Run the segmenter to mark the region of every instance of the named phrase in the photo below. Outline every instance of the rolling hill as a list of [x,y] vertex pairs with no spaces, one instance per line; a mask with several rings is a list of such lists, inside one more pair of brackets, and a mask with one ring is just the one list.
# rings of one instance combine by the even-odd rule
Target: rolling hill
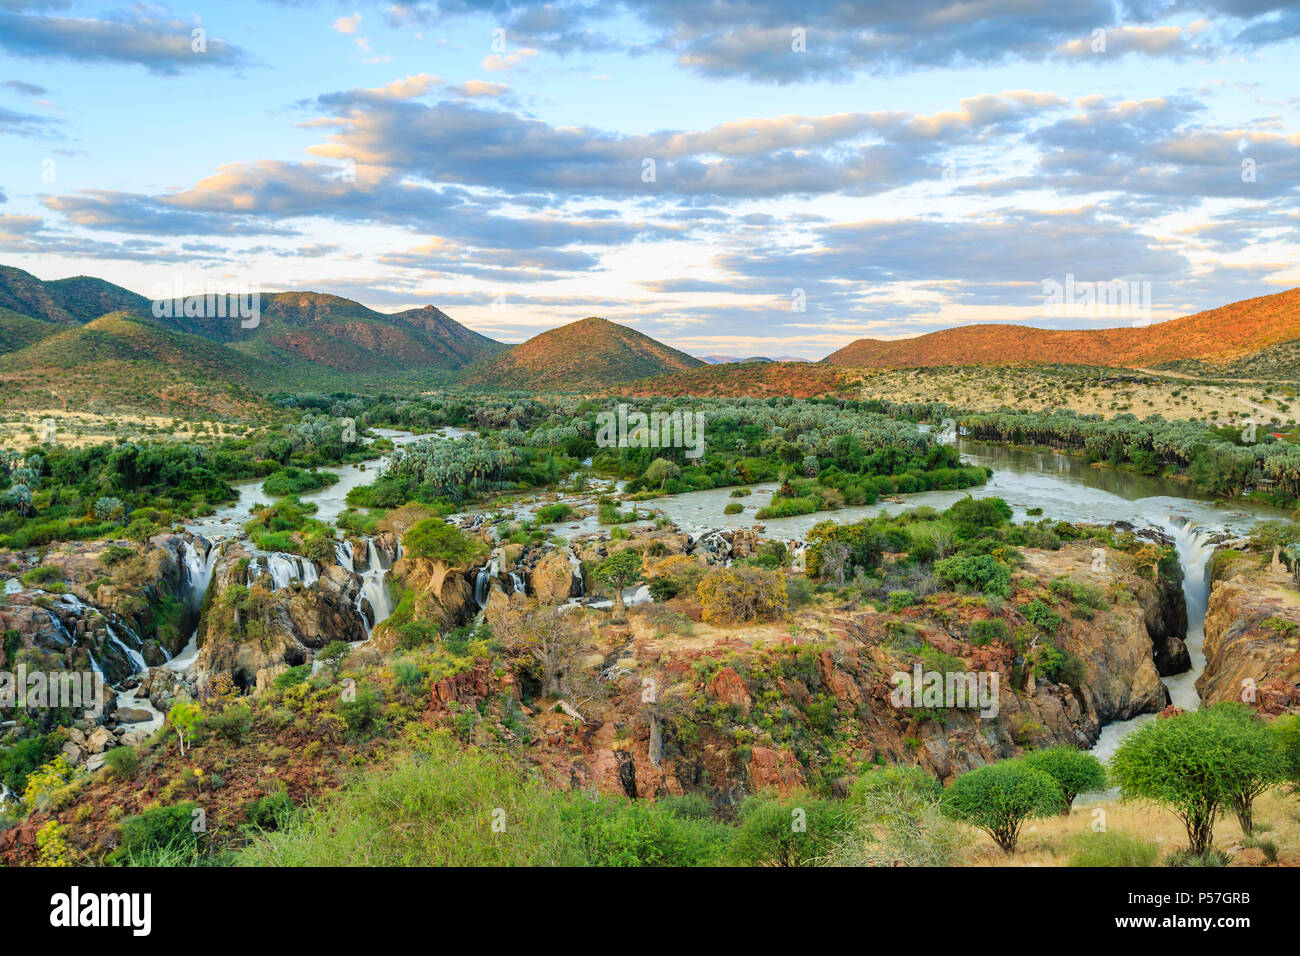
[[1151,325],[1093,330],[1049,330],[1017,325],[995,324],[968,325],[900,340],[859,339],[824,359],[832,365],[859,367],[918,367],[1005,364],[1024,362],[1119,367],[1152,367],[1193,360],[1219,366],[1300,339],[1300,288],[1281,293],[1245,300],[1200,313]]
[[686,371],[705,366],[704,362],[667,346],[633,329],[595,316],[541,333],[499,356],[466,371],[466,383],[493,387],[566,391],[600,389],[651,376]]
[[59,409],[103,413],[244,418],[270,413],[270,405],[256,393],[276,384],[281,370],[198,336],[175,332],[147,319],[119,311],[57,332],[16,352],[0,356],[0,396],[6,409]]
[[345,384],[331,372],[377,375],[406,372],[454,371],[496,355],[508,347],[463,326],[432,305],[391,314],[378,312],[340,296],[310,292],[261,293],[259,322],[248,329],[226,303],[221,315],[186,316],[182,303],[172,301],[163,316],[154,316],[152,301],[104,280],[88,277],[43,281],[17,268],[0,266],[0,308],[51,325],[49,329],[18,322],[0,311],[0,351],[10,351],[35,341],[40,333],[68,325],[83,324],[109,313],[126,313],[150,319],[177,332],[194,334],[230,346],[257,360],[277,364],[292,383]]

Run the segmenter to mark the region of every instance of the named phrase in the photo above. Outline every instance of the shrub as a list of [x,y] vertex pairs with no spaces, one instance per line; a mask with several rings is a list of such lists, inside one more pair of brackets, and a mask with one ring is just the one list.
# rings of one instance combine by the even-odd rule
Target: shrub
[[1027,766],[1043,771],[1053,778],[1061,789],[1064,799],[1061,809],[1062,814],[1068,814],[1074,799],[1080,794],[1104,789],[1106,784],[1105,770],[1096,757],[1089,753],[1071,747],[1061,746],[1029,753],[1023,759]]
[[584,794],[574,793],[562,802],[560,816],[563,826],[570,829],[577,841],[583,864],[589,866],[709,866],[719,861],[731,833],[730,828],[692,812],[682,813],[662,801],[651,802],[622,800],[605,797],[593,801]]
[[915,604],[916,602],[916,597],[911,591],[903,589],[889,592],[888,597],[888,606],[891,611],[900,611]]
[[783,798],[764,793],[750,797],[741,805],[738,828],[733,836],[729,850],[730,859],[739,865],[792,867],[813,865],[846,839],[855,829],[855,819],[848,809],[838,802],[818,799],[805,793]]
[[236,744],[242,743],[252,728],[253,718],[251,707],[245,703],[227,705],[221,712],[207,716],[204,721],[204,727],[214,734]]
[[414,558],[435,560],[451,566],[463,567],[477,564],[487,557],[489,550],[487,545],[479,539],[466,534],[441,518],[431,517],[418,522],[403,535],[402,542],[405,555]]
[[1029,622],[1048,634],[1055,635],[1059,629],[1063,619],[1039,598],[1035,598],[1021,608],[1022,612]]
[[724,514],[731,515],[742,513],[744,509],[743,505],[737,502],[732,502],[724,506]]
[[922,768],[895,765],[870,769],[856,781],[847,802],[856,815],[857,828],[853,834],[830,854],[827,862],[839,866],[952,866],[969,840],[968,833],[942,815],[940,807],[943,791],[941,784]]
[[993,596],[1010,597],[1010,567],[990,555],[960,555],[936,561],[932,569],[936,575],[953,586],[964,586]]
[[138,763],[138,751],[132,746],[120,746],[109,750],[104,755],[104,763],[118,780],[126,780],[132,776]]
[[705,622],[722,625],[742,623],[756,619],[784,617],[788,609],[789,603],[784,574],[753,567],[734,566],[729,568],[717,567],[710,569],[699,582],[697,592],[702,604],[702,617]]
[[279,830],[295,811],[295,804],[286,791],[278,790],[272,793],[252,801],[244,807],[245,820],[250,824],[264,830]]
[[43,764],[51,760],[60,752],[64,739],[57,733],[48,734],[19,741],[10,748],[0,753],[0,780],[11,792],[22,793],[26,787],[28,776]]
[[305,682],[309,679],[311,672],[311,666],[305,664],[292,667],[276,676],[272,682],[274,688],[283,689]]
[[191,801],[176,805],[154,808],[121,820],[119,846],[108,858],[109,864],[135,866],[152,864],[160,853],[177,854],[184,857],[198,858],[198,834],[193,825],[197,805]]
[[976,620],[970,625],[968,636],[970,643],[980,646],[986,645],[995,640],[1005,640],[1008,632],[1005,621],[999,617],[986,620]]
[[1007,854],[1014,853],[1025,820],[1050,816],[1058,812],[1064,797],[1055,780],[1046,773],[1013,759],[985,766],[959,776],[945,791],[943,805],[944,814],[986,831]]

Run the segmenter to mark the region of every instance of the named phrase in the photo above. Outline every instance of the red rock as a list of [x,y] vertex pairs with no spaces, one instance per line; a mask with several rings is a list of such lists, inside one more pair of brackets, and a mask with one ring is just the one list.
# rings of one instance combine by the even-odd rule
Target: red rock
[[736,671],[729,667],[722,667],[707,685],[706,690],[711,697],[726,705],[738,707],[744,715],[748,716],[752,701],[747,687]]

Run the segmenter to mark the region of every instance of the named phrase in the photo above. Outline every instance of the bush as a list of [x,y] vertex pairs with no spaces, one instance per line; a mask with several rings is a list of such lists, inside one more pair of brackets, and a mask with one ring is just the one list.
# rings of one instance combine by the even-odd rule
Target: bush
[[783,617],[788,610],[789,600],[784,576],[781,572],[741,566],[711,568],[698,583],[697,592],[702,604],[702,617],[705,622],[722,625],[743,623],[751,620]]
[[272,682],[274,688],[283,689],[308,681],[311,674],[311,666],[305,664],[292,667],[276,676]]
[[252,801],[244,807],[245,818],[248,823],[263,830],[278,830],[287,822],[295,809],[295,804],[286,791],[279,790]]
[[991,596],[1009,597],[1011,592],[1010,583],[1010,568],[990,555],[960,555],[936,561],[932,569],[936,575],[953,586],[959,587],[964,586]]
[[120,840],[118,848],[107,858],[111,865],[139,866],[152,864],[159,854],[178,854],[185,857],[198,858],[198,835],[193,826],[196,803],[186,802],[174,806],[153,808],[138,815],[125,818],[120,822]]
[[986,620],[976,620],[970,625],[968,636],[970,643],[980,646],[986,645],[995,640],[1005,640],[1008,633],[1005,621],[999,617]]
[[1055,780],[1046,773],[1013,759],[985,766],[959,776],[945,791],[943,805],[945,814],[983,830],[1008,854],[1015,852],[1021,828],[1026,820],[1050,816],[1058,812],[1064,797]]
[[964,830],[943,816],[940,807],[944,787],[922,768],[895,765],[870,769],[856,781],[847,802],[857,817],[857,828],[853,835],[830,854],[827,863],[839,866],[948,866],[955,864],[970,838]]
[[1106,784],[1105,770],[1096,757],[1089,753],[1071,747],[1061,746],[1029,753],[1022,759],[1026,765],[1045,772],[1054,779],[1061,789],[1064,799],[1061,810],[1062,814],[1068,814],[1074,799],[1080,794],[1104,789]]
[[916,602],[916,597],[911,591],[903,589],[889,592],[888,597],[888,606],[890,611],[900,611],[915,604]]
[[468,535],[439,517],[431,517],[420,521],[410,528],[402,538],[404,553],[408,557],[440,561],[450,566],[464,567],[477,564],[487,557],[489,550],[488,546],[478,539]]
[[121,781],[128,779],[133,775],[138,763],[138,753],[136,748],[128,746],[121,746],[108,750],[104,756],[105,765],[109,768],[115,778]]
[[571,830],[578,843],[584,866],[709,866],[718,862],[727,844],[731,829],[694,813],[680,813],[664,802],[630,801],[603,797],[594,801],[585,795],[576,793],[568,796],[561,809],[561,824]]
[[21,793],[25,790],[28,776],[59,754],[63,743],[63,738],[56,732],[20,741],[7,750],[0,753],[0,781],[14,793]]
[[855,819],[845,806],[834,801],[817,799],[806,793],[783,798],[762,794],[748,798],[741,806],[738,827],[731,841],[729,856],[736,864],[752,866],[811,866],[843,842],[855,830]]
[[1035,598],[1027,604],[1023,606],[1021,610],[1028,621],[1049,635],[1055,635],[1059,629],[1063,619],[1039,598]]
[[743,505],[737,502],[732,502],[724,506],[724,514],[731,515],[742,513],[744,509]]
[[382,714],[383,710],[378,694],[370,687],[362,687],[357,690],[354,701],[341,701],[338,706],[339,713],[350,731],[357,736],[368,734],[375,726]]
[[252,728],[253,714],[250,706],[244,703],[227,705],[221,712],[207,716],[203,722],[206,729],[215,735],[237,744],[242,743]]

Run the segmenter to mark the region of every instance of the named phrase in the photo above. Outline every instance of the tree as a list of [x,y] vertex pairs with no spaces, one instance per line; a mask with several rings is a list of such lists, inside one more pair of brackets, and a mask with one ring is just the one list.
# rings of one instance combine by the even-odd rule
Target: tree
[[178,700],[172,705],[167,717],[167,721],[176,732],[179,740],[181,756],[185,755],[186,738],[191,737],[202,716],[201,710],[197,704],[190,701]]
[[1184,824],[1192,854],[1200,855],[1212,847],[1215,820],[1224,805],[1235,806],[1244,827],[1254,822],[1250,818],[1253,796],[1280,778],[1284,766],[1281,746],[1271,749],[1263,742],[1267,735],[1253,731],[1233,704],[1221,704],[1150,722],[1124,740],[1109,764],[1112,777],[1120,786],[1122,799],[1143,799],[1166,805]]
[[624,588],[639,578],[642,572],[642,564],[640,554],[631,548],[624,548],[608,557],[595,568],[593,573],[597,579],[609,585],[613,591],[614,612],[613,617],[614,621],[619,622],[625,619],[625,608],[623,594]]
[[702,604],[702,618],[707,623],[723,625],[742,623],[759,618],[779,618],[785,615],[789,607],[789,598],[784,575],[778,571],[770,571],[759,568],[732,565],[732,567],[716,567],[707,572],[696,588]]
[[642,477],[647,487],[662,487],[665,481],[680,476],[681,470],[678,465],[664,458],[656,458],[646,469]]
[[1044,772],[1053,778],[1061,789],[1064,797],[1061,811],[1062,815],[1067,815],[1077,794],[1105,789],[1106,775],[1102,764],[1091,753],[1065,746],[1030,752],[1022,759],[1026,765]]
[[1057,813],[1064,796],[1057,782],[1044,771],[1028,766],[1021,760],[1012,759],[978,768],[959,777],[946,789],[942,805],[945,815],[965,822],[988,833],[1007,854],[1015,852],[1022,826],[1026,820],[1047,817]]
[[474,565],[488,556],[489,548],[484,542],[465,533],[441,518],[431,517],[420,521],[407,530],[402,539],[404,555],[412,558],[434,560],[452,567],[464,567]]
[[321,661],[322,665],[330,670],[333,676],[337,679],[342,670],[344,663],[352,651],[351,645],[344,641],[336,640],[326,645],[316,654],[316,660]]
[[1229,702],[1214,706],[1207,711],[1207,717],[1220,726],[1222,746],[1234,755],[1237,764],[1235,778],[1228,791],[1228,802],[1232,806],[1244,834],[1249,837],[1254,835],[1253,803],[1258,796],[1287,779],[1288,759],[1282,738],[1267,727],[1255,712],[1241,703]]
[[494,629],[494,635],[512,655],[531,657],[541,682],[543,697],[559,697],[569,693],[572,667],[587,634],[571,614],[558,607],[542,606],[531,600],[525,608],[510,608],[502,615]]

